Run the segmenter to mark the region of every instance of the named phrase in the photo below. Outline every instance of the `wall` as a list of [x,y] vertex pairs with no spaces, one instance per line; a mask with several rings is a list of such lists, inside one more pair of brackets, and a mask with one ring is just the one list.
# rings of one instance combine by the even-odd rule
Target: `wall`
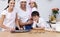
[[[51,9],[55,7],[59,8],[60,10],[60,3],[59,5],[60,0],[36,0],[36,1],[38,4],[38,9],[40,13],[41,17],[43,17],[47,22],[49,20],[49,16],[51,13]],[[59,14],[59,16],[60,16],[60,15]]]
[[[49,20],[49,16],[51,13],[51,9],[55,7],[58,7],[60,10],[60,3],[59,5],[60,1],[60,0],[36,0],[36,1],[38,5],[38,9],[40,13],[41,17],[43,17],[47,22]],[[7,0],[3,1],[5,0],[2,1],[0,0],[0,11],[4,9],[7,5]],[[20,4],[15,3],[17,4],[16,7]],[[16,0],[17,2],[19,1],[17,0]]]

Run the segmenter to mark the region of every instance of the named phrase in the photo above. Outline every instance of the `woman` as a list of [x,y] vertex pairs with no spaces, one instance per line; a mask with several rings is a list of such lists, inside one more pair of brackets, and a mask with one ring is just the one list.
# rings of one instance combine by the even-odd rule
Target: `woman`
[[26,4],[27,4],[26,0],[20,0],[20,7],[18,9],[18,13],[19,19],[19,23],[21,27],[21,28],[26,29],[31,29],[32,20],[30,20],[30,18],[29,9],[27,9]]
[[15,0],[8,0],[8,5],[6,9],[5,7],[5,9],[1,14],[2,16],[0,20],[0,27],[1,27],[3,31],[10,31],[15,30],[15,27],[17,23],[17,17],[16,10],[14,8],[15,4]]

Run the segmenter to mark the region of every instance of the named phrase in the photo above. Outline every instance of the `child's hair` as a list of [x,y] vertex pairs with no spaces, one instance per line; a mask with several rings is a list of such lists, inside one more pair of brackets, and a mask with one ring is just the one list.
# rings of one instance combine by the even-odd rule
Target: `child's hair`
[[[37,4],[38,3],[34,2],[34,7],[38,8],[37,7]],[[31,4],[30,2],[29,5]]]
[[34,16],[38,16],[39,17],[40,16],[38,11],[33,11],[31,15],[33,17]]
[[34,3],[34,7],[38,8],[37,7],[37,5],[35,1]]
[[[9,5],[4,9],[5,11],[9,6]],[[9,4],[11,0],[8,0],[8,2]],[[15,1],[16,0],[14,0],[14,1]]]

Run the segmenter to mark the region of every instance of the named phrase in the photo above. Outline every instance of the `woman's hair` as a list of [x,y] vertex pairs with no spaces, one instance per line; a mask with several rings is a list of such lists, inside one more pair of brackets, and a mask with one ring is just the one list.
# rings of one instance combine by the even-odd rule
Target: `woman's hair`
[[[32,2],[34,3],[34,7],[38,8],[37,7],[37,3],[36,2]],[[30,3],[29,4],[30,6]]]
[[[9,5],[4,9],[5,11],[9,6]],[[11,0],[8,0],[8,2],[9,4]],[[16,0],[14,0],[14,1],[15,1]]]
[[33,11],[31,15],[33,17],[34,16],[38,16],[39,17],[40,16],[38,11]]

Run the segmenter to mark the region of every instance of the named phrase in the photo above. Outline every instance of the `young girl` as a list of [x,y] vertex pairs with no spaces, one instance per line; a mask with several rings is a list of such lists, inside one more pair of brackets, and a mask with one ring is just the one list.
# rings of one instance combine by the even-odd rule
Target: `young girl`
[[37,11],[37,5],[35,1],[36,0],[31,0],[29,4],[31,8],[32,13],[33,11]]
[[33,11],[31,15],[33,20],[33,23],[32,28],[35,29],[43,29],[51,27],[45,22],[43,18],[40,17],[39,12],[35,11]]
[[1,14],[2,16],[0,20],[0,27],[1,27],[3,31],[8,31],[15,30],[15,27],[17,23],[17,17],[16,10],[14,8],[15,4],[15,0],[8,0],[8,5],[6,9],[5,7],[5,9]]

